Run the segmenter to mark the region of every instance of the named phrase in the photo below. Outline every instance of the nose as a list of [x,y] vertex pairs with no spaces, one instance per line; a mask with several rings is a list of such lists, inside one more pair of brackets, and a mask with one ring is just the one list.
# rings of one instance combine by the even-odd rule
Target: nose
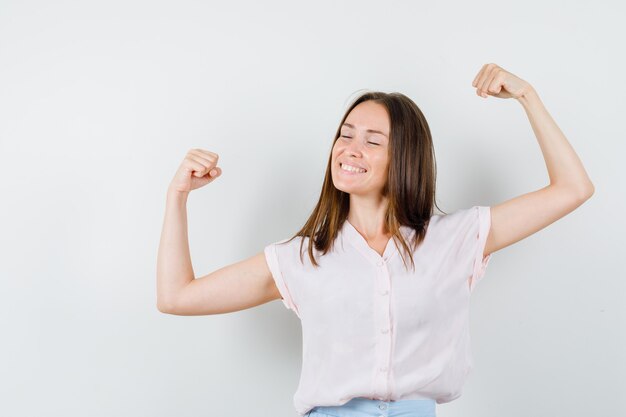
[[360,140],[355,137],[350,142],[346,148],[346,152],[350,155],[361,155],[361,149],[362,145]]

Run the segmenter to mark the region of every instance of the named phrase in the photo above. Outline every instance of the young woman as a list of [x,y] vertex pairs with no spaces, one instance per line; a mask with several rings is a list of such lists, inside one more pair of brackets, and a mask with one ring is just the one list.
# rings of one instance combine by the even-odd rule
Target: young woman
[[578,208],[595,190],[578,156],[543,105],[536,91],[525,81],[494,64],[483,65],[472,84],[480,97],[514,98],[524,107],[543,154],[551,181],[547,186],[493,206],[475,206],[444,215],[434,214],[436,168],[432,139],[426,119],[415,103],[400,93],[367,92],[353,102],[346,112],[336,133],[319,201],[305,225],[293,237],[270,244],[259,254],[195,279],[188,249],[186,203],[189,192],[212,182],[222,174],[216,153],[199,149],[189,150],[169,187],[157,267],[157,306],[161,312],[179,315],[209,315],[238,311],[279,299],[301,319],[303,338],[302,376],[293,401],[299,416],[393,416],[435,417],[435,405],[457,399],[473,363],[470,348],[468,310],[470,293],[483,275],[492,254],[540,230]]

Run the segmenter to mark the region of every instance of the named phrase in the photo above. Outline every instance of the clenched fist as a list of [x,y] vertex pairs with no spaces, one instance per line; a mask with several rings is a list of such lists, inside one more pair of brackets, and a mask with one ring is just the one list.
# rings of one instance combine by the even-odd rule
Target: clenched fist
[[184,192],[188,192],[204,186],[220,176],[222,172],[221,168],[217,166],[218,154],[208,151],[200,149],[193,149],[188,151],[169,186],[170,191]]
[[511,73],[505,70],[499,66],[493,63],[489,63],[484,65],[475,77],[471,85],[476,88],[476,94],[486,99],[489,95],[500,98],[512,98],[519,99],[533,89],[531,85],[526,81]]

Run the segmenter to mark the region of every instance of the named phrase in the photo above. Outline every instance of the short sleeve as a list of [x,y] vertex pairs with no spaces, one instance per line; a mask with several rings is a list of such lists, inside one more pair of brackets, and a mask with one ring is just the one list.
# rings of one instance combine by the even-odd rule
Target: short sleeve
[[299,318],[298,309],[289,289],[289,287],[282,272],[281,266],[281,262],[289,261],[286,259],[279,259],[279,254],[285,255],[277,248],[278,243],[285,242],[283,241],[278,242],[267,245],[264,249],[265,258],[277,287],[282,298],[282,301],[286,308],[293,310]]
[[472,273],[469,279],[469,286],[470,292],[472,292],[477,283],[481,280],[485,273],[488,264],[491,258],[491,253],[483,258],[483,253],[486,245],[487,237],[489,233],[491,225],[491,211],[489,206],[475,206],[471,208],[472,214],[472,218],[475,223],[471,229],[473,234],[472,239],[474,239],[474,248],[475,248]]

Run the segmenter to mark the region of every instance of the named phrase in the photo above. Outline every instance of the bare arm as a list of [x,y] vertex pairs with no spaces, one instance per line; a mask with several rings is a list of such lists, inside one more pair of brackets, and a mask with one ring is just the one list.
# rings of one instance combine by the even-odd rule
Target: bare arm
[[281,297],[272,276],[263,252],[244,260],[217,270],[203,277],[195,279],[188,244],[186,203],[190,191],[208,184],[221,174],[221,169],[216,166],[217,154],[201,150],[192,150],[188,154],[179,169],[167,192],[166,208],[157,260],[157,307],[160,312],[178,315],[199,315],[218,314],[236,311],[252,307]]
[[173,299],[179,291],[193,281],[195,276],[193,271],[188,242],[187,223],[187,210],[186,206],[188,194],[175,191],[168,191],[165,214],[158,252],[157,267],[157,308],[163,312],[168,311]]
[[197,315],[211,315],[229,313],[254,307],[281,298],[265,259],[265,253],[261,252],[249,258],[221,268],[205,276],[192,280],[180,288],[170,300],[167,308],[161,311],[171,314],[188,316]]
[[586,172],[582,163],[571,145],[543,104],[534,88],[524,81],[494,64],[487,64],[480,72],[472,85],[477,88],[477,94],[481,92],[500,98],[516,98],[524,108],[544,157],[550,181],[548,185],[538,190],[521,195],[491,207],[491,226],[483,255],[485,256],[514,243],[542,229],[573,211],[593,195],[594,187]]

